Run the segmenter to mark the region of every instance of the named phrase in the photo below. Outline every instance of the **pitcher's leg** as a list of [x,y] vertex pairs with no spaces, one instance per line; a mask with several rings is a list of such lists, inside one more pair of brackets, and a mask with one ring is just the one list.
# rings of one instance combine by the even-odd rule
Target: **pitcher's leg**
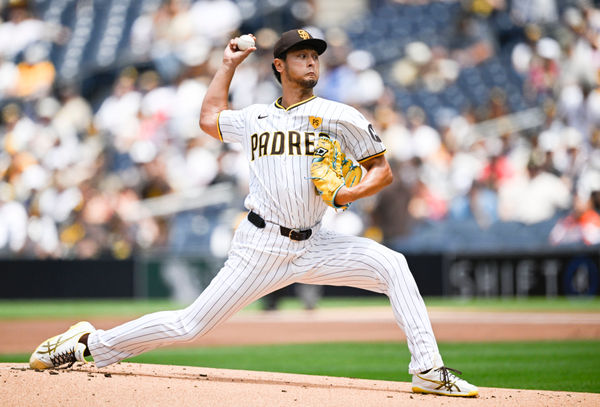
[[397,322],[403,329],[406,335],[409,348],[411,352],[411,361],[409,367],[409,373],[414,374],[430,369],[435,366],[443,366],[443,361],[441,357],[426,307],[405,258],[402,254],[386,249],[393,253],[388,253],[387,258],[390,264],[395,264],[396,268],[388,274],[391,283],[387,293]]
[[251,300],[231,291],[227,285],[225,274],[219,274],[211,283],[196,300],[196,301],[185,309],[152,313],[105,331],[97,330],[88,336],[88,347],[98,367],[102,367],[170,343],[190,341],[204,334],[247,304]]
[[[205,334],[248,304],[279,287],[287,285],[290,277],[288,270],[288,258],[284,255],[275,255],[245,246],[234,251],[222,269],[194,303],[184,309],[173,311],[164,311],[146,315],[106,331],[98,330],[88,336],[88,347],[98,368],[170,343],[190,341]],[[269,234],[258,234],[246,237],[247,241],[255,242],[257,247],[270,244]]]
[[307,274],[300,282],[315,284],[342,285],[351,286],[384,293],[389,297],[396,320],[405,333],[408,346],[412,356],[409,368],[410,373],[422,372],[438,365],[442,366],[442,361],[426,308],[404,256],[369,239],[353,236],[339,235],[333,232],[323,231],[316,236],[316,240],[307,253],[295,262],[295,266],[311,266],[315,269]]

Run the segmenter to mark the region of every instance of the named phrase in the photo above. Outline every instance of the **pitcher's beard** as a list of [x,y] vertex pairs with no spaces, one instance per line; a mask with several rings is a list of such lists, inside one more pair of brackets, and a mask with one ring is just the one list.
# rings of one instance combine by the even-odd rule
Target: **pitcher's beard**
[[316,85],[319,79],[315,77],[314,79],[298,78],[300,79],[293,79],[293,82],[297,83],[299,85],[304,89],[313,89]]
[[317,85],[318,79],[303,79],[298,82],[305,88],[308,89],[312,89]]

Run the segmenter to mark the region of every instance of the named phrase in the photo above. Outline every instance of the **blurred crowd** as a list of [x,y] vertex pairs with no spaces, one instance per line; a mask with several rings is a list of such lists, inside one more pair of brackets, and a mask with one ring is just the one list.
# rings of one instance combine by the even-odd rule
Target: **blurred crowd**
[[[556,1],[514,1],[510,9],[505,1],[469,1],[473,29],[481,33],[470,46],[455,50],[433,51],[418,42],[418,52],[407,50],[405,64],[412,63],[417,73],[414,77],[426,83],[432,72],[441,72],[440,80],[454,80],[456,71],[481,62],[498,52],[498,40],[487,30],[481,28],[482,21],[501,13],[510,16],[512,24],[522,33],[508,42],[512,67],[523,79],[523,95],[530,106],[539,107],[543,113],[543,124],[534,128],[515,132],[510,122],[507,91],[500,87],[491,89],[487,103],[482,106],[470,106],[462,112],[441,111],[436,128],[431,127],[421,107],[411,107],[402,113],[390,103],[376,105],[375,116],[396,163],[397,177],[403,181],[383,194],[374,213],[387,239],[410,233],[413,221],[475,221],[483,231],[497,222],[517,222],[531,226],[549,220],[557,222],[548,236],[539,236],[551,244],[600,244],[600,90],[598,86],[600,75],[600,12],[590,1],[575,1],[560,12]],[[440,62],[447,58],[451,60],[450,68],[438,69]],[[407,216],[396,218],[399,201]],[[477,124],[488,121],[497,124],[491,129]]]
[[[466,40],[446,50],[417,41],[409,43],[388,74],[378,69],[377,60],[369,49],[355,49],[344,27],[318,27],[313,25],[319,2],[306,2],[306,7],[296,9],[294,18],[316,36],[325,38],[330,46],[322,58],[321,78],[315,94],[356,106],[372,121],[386,145],[396,181],[377,196],[354,204],[349,211],[327,215],[327,224],[348,233],[363,234],[385,242],[413,233],[420,222],[473,221],[483,230],[500,221],[530,224],[556,219],[550,235],[541,237],[551,245],[600,243],[600,55],[600,12],[591,2],[575,1],[562,8],[553,0],[504,1],[500,0],[463,0],[460,24]],[[239,67],[231,87],[231,108],[241,108],[252,103],[272,103],[281,92],[271,73],[272,47],[279,34],[273,28],[255,27],[243,17],[248,5],[227,0],[168,0],[159,2],[135,19],[130,31],[127,66],[117,66],[107,91],[84,92],[81,80],[60,77],[49,52],[71,40],[68,28],[42,21],[24,0],[1,1],[0,46],[0,251],[1,255],[68,258],[110,256],[125,258],[143,249],[169,249],[178,214],[155,214],[144,202],[163,196],[185,196],[185,192],[227,182],[241,198],[247,191],[247,168],[239,149],[203,135],[196,121],[208,83],[221,61],[222,51],[228,39],[245,29],[256,34],[258,51]],[[542,125],[517,131],[510,123],[507,91],[500,86],[491,90],[486,104],[431,113],[416,105],[401,110],[393,91],[399,87],[441,89],[452,84],[463,69],[477,65],[499,52],[498,38],[484,23],[499,13],[507,14],[514,29],[510,63],[522,78],[524,99],[544,112]],[[496,119],[497,125],[491,133],[484,132],[481,123]],[[371,7],[381,4],[429,2],[373,1]],[[241,200],[236,200],[237,209],[242,212]],[[227,234],[220,236],[225,246]]]

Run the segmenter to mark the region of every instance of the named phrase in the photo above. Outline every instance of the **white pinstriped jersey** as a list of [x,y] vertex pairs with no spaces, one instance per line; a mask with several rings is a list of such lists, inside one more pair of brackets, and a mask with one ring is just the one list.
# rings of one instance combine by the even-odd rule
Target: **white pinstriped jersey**
[[314,227],[321,219],[327,206],[316,192],[310,177],[310,168],[316,140],[321,132],[338,140],[343,152],[361,163],[385,152],[385,147],[366,118],[355,109],[347,105],[314,96],[285,109],[278,101],[268,105],[256,104],[237,111],[225,110],[220,113],[218,120],[219,135],[224,142],[237,142],[242,144],[250,166],[249,194],[244,205],[264,217],[267,221],[287,227],[304,229]]

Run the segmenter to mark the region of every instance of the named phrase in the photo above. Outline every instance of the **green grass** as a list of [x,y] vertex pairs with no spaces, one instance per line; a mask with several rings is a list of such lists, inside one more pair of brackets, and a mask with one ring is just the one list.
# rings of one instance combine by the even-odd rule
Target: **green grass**
[[0,305],[0,319],[77,319],[85,317],[91,317],[134,316],[164,310],[177,309],[182,305],[166,300],[13,300],[1,300]]
[[[200,348],[182,348],[157,350],[129,359],[133,362],[281,372],[400,381],[410,381],[407,371],[410,356],[405,343],[325,343],[319,344]],[[446,364],[463,371],[463,377],[482,387],[494,387],[589,392],[600,393],[600,341],[550,341],[546,342],[476,343],[441,343],[440,348]],[[26,362],[29,355],[0,355],[0,362]]]
[[[185,305],[166,300],[11,300],[0,300],[0,319],[76,319],[105,316],[110,317],[131,317],[157,311],[181,308]],[[472,310],[500,311],[504,310],[515,311],[567,311],[600,312],[600,298],[556,298],[552,299],[540,298],[506,299],[471,299],[425,298],[428,307],[439,307]],[[323,298],[319,304],[319,308],[362,306],[388,306],[389,302],[386,296],[370,296],[368,297],[338,298]],[[280,309],[301,309],[301,302],[294,298],[284,298],[280,304]],[[249,306],[245,310],[258,310],[262,308],[259,301]]]

